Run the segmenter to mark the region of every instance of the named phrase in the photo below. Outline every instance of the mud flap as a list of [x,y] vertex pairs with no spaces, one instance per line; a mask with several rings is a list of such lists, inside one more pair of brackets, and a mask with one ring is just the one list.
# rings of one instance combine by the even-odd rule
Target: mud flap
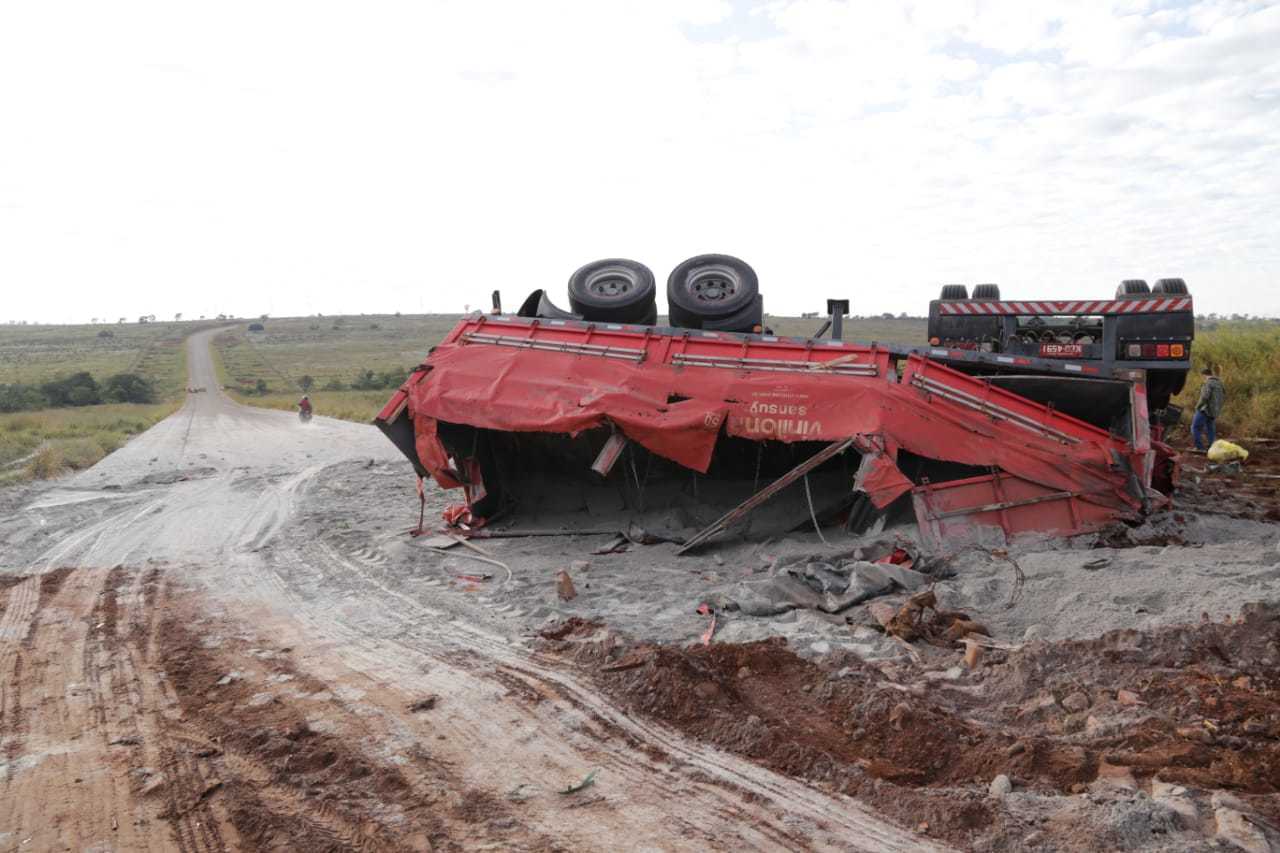
[[1082,493],[1056,490],[1004,473],[988,475],[915,487],[912,492],[913,503],[922,542],[933,552],[950,551],[966,545],[1001,545],[1017,534],[1030,533],[1069,536],[1098,530],[1115,521],[1117,516],[1115,509],[1086,501]]

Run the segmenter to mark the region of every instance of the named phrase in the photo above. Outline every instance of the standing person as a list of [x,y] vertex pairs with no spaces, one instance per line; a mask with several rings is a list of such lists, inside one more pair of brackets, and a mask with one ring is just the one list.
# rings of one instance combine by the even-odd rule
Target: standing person
[[[1216,441],[1216,419],[1220,414],[1225,401],[1225,388],[1222,382],[1208,366],[1201,371],[1205,378],[1192,423],[1192,435],[1196,450],[1206,450]],[[1202,443],[1202,437],[1207,437],[1207,441]]]

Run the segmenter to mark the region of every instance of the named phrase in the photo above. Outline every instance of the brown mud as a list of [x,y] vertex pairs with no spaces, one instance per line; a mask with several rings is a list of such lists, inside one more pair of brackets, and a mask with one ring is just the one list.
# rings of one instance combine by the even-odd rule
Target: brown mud
[[447,762],[434,759],[425,735],[407,763],[396,763],[379,754],[380,724],[340,697],[341,688],[296,668],[289,649],[273,647],[269,638],[205,613],[196,592],[171,584],[157,568],[142,572],[120,566],[108,571],[58,569],[40,576],[9,576],[0,595],[0,625],[19,642],[5,645],[0,692],[0,826],[5,849],[65,849],[105,844],[116,849],[227,850],[449,850],[479,843],[520,850],[556,850],[557,844],[517,826],[514,805],[468,788]]
[[1200,513],[1221,514],[1257,521],[1280,522],[1280,442],[1244,442],[1251,456],[1237,467],[1212,466],[1206,456],[1185,445],[1178,448],[1182,456],[1181,484],[1176,501],[1179,508]]
[[602,689],[632,711],[779,771],[866,800],[905,825],[916,826],[965,848],[1008,835],[1012,818],[987,798],[987,786],[998,773],[1008,775],[1020,790],[1067,798],[1118,778],[1135,791],[1149,791],[1153,778],[1203,792],[1227,790],[1246,800],[1262,817],[1280,821],[1280,606],[1249,605],[1239,619],[1145,632],[1113,631],[1096,640],[1030,644],[1015,650],[990,649],[976,672],[958,670],[959,654],[919,643],[925,662],[869,665],[852,656],[817,663],[797,656],[782,639],[751,643],[680,647],[600,638],[600,627],[585,622],[559,628],[547,641],[549,648],[591,673]]

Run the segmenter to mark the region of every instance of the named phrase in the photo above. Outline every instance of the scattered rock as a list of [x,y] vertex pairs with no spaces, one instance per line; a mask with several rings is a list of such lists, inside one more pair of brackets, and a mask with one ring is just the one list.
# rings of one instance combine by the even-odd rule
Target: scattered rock
[[702,681],[694,687],[694,692],[700,697],[704,699],[710,699],[716,697],[720,691],[718,685],[711,681]]
[[1138,693],[1128,690],[1120,689],[1116,695],[1116,701],[1120,704],[1126,706],[1132,706],[1142,704],[1140,696]]
[[1217,838],[1250,853],[1271,853],[1271,847],[1262,830],[1251,822],[1245,814],[1235,809],[1220,807],[1214,811]]
[[1064,708],[1071,712],[1081,712],[1089,708],[1091,704],[1089,697],[1082,691],[1075,691],[1067,696],[1061,701]]
[[1116,729],[1117,725],[1115,721],[1109,718],[1100,718],[1089,714],[1086,720],[1084,729],[1086,734],[1092,737],[1100,737],[1110,733]]
[[742,679],[749,678],[752,674],[752,670],[746,666],[741,666],[737,672],[737,678]]
[[1186,787],[1163,782],[1157,779],[1152,779],[1152,796],[1153,800],[1163,805],[1178,815],[1180,822],[1184,828],[1191,828],[1199,825],[1199,811],[1194,800],[1189,796]]
[[1044,626],[1038,624],[1034,624],[1027,627],[1024,632],[1023,637],[1024,642],[1032,642],[1044,639],[1046,632]]
[[979,643],[972,639],[966,637],[964,640],[965,650],[963,658],[963,663],[966,668],[971,670],[976,668],[980,665],[983,652],[983,648]]
[[993,799],[1000,800],[1004,800],[1012,790],[1012,783],[1008,776],[1004,774],[999,774],[991,782],[988,789],[988,796]]
[[557,592],[560,599],[567,602],[575,598],[577,595],[573,582],[569,574],[566,571],[562,570],[557,573]]
[[165,774],[160,773],[146,783],[141,789],[142,795],[146,796],[155,792],[164,786],[167,781]]
[[814,654],[824,655],[830,652],[831,648],[830,643],[823,641],[818,641],[811,644],[810,649]]
[[1042,691],[1020,704],[1017,717],[1025,717],[1040,718],[1045,716],[1055,708],[1057,704],[1055,697],[1047,691]]
[[570,562],[570,570],[574,572],[584,572],[588,569],[590,565],[589,561],[581,560],[576,560]]
[[1088,719],[1086,714],[1082,713],[1067,714],[1063,719],[1062,726],[1064,733],[1071,734],[1077,733],[1084,730]]
[[1224,808],[1247,813],[1252,811],[1251,807],[1241,799],[1235,795],[1223,790],[1219,790],[1212,793],[1210,802],[1214,809]]
[[883,602],[873,602],[868,605],[868,612],[882,627],[887,628],[896,614],[897,610],[892,606]]
[[1131,790],[1137,790],[1137,783],[1130,768],[1123,766],[1110,764],[1104,760],[1099,763],[1097,775],[1093,786],[1095,790],[1099,788],[1117,788]]
[[433,694],[408,705],[408,711],[412,713],[418,713],[433,710],[438,702],[439,697]]

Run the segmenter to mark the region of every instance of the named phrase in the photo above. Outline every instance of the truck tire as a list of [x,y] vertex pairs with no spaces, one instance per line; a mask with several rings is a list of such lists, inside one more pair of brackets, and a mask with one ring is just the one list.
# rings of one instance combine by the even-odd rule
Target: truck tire
[[751,314],[759,296],[758,276],[749,265],[736,257],[718,254],[707,254],[689,258],[675,267],[668,278],[667,291],[669,313],[672,326],[687,328],[700,328],[709,323],[720,321],[739,322],[739,315]]
[[736,314],[726,318],[704,319],[701,328],[710,331],[721,331],[747,333],[753,332],[763,324],[763,299],[758,293],[751,305]]
[[951,284],[953,285],[944,285],[941,290],[940,300],[947,300],[945,301],[969,299],[968,294],[967,286],[963,285]]
[[972,299],[977,300],[1000,301],[1000,290],[998,284],[979,284],[974,287]]
[[1151,291],[1154,294],[1179,295],[1187,295],[1189,292],[1186,284],[1184,280],[1180,278],[1167,278],[1157,280]]
[[1150,294],[1150,290],[1145,280],[1124,280],[1117,286],[1116,295],[1116,299],[1133,298],[1140,298]]
[[656,310],[654,274],[643,264],[627,259],[613,258],[594,261],[583,266],[573,273],[568,284],[570,306],[573,312],[581,315],[589,321],[640,323]]

